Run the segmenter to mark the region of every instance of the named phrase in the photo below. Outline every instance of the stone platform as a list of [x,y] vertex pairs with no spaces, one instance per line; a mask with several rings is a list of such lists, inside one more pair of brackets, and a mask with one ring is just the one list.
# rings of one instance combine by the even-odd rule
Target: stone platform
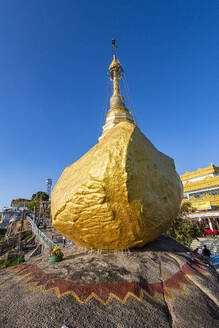
[[216,327],[219,319],[218,310],[218,277],[217,273],[207,260],[188,251],[189,250],[168,237],[162,236],[154,242],[140,249],[134,249],[124,252],[119,251],[108,253],[94,252],[75,246],[67,248],[64,252],[65,256],[63,262],[50,264],[46,256],[36,258],[5,271],[1,271],[0,276],[1,291],[0,296],[1,307],[0,318],[0,327],[15,328],[21,327],[29,328],[60,328],[64,324],[71,328],[95,327],[125,328],[129,327],[150,328],[156,327],[195,328],[211,328]]

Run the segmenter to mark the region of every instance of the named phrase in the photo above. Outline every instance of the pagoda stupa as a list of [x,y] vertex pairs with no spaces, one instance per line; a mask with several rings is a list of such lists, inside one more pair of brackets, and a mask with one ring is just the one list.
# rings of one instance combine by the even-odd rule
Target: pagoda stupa
[[106,116],[106,122],[104,126],[103,127],[103,131],[102,136],[98,139],[101,140],[109,131],[109,130],[117,124],[121,122],[128,122],[134,124],[134,120],[132,116],[130,111],[126,108],[124,99],[122,95],[120,93],[119,81],[122,77],[124,72],[120,63],[116,56],[115,48],[116,48],[115,44],[115,40],[114,39],[112,40],[113,44],[113,60],[110,66],[109,65],[108,75],[111,81],[113,81],[113,94],[110,100],[110,108]]
[[142,246],[154,240],[167,230],[172,219],[176,217],[181,202],[182,192],[182,183],[176,171],[173,159],[158,151],[153,145],[142,133],[136,125],[130,111],[126,108],[124,100],[120,92],[119,83],[124,70],[116,56],[115,43],[113,39],[113,59],[108,71],[109,78],[113,81],[113,94],[110,100],[110,108],[106,115],[106,122],[103,127],[103,131],[98,143],[77,161],[66,168],[58,181],[52,193],[51,201],[52,223],[56,230],[76,244],[91,249],[116,250]]

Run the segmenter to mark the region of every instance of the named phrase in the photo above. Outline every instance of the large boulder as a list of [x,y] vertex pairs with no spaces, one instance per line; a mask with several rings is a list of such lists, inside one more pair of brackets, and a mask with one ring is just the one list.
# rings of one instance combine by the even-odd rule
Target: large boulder
[[93,249],[126,249],[132,247],[139,247],[155,239],[162,233],[166,231],[171,220],[176,217],[182,197],[182,185],[179,177],[176,172],[173,160],[157,150],[135,125],[126,122],[122,122],[113,127],[100,141],[81,158],[64,170],[52,193],[51,205],[53,224],[58,231],[78,245]]

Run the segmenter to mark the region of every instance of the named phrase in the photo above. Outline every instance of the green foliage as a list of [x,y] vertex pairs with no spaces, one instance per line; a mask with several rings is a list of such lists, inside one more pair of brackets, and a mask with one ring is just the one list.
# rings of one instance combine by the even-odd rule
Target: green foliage
[[201,237],[204,229],[203,225],[198,223],[198,222],[190,220],[191,219],[186,218],[186,216],[191,210],[191,204],[188,202],[184,202],[186,203],[183,203],[180,209],[178,216],[171,224],[169,228],[168,233],[169,235],[180,243],[186,246],[190,246],[193,240],[198,238]]
[[32,195],[31,200],[36,201],[48,201],[49,199],[49,197],[47,193],[40,191],[38,192],[37,193]]
[[195,239],[199,240],[197,239],[202,236],[202,230],[195,222],[191,222],[191,220],[187,219],[177,218],[177,219],[173,221],[169,229],[169,235],[180,243],[186,246],[190,246],[193,240]]
[[39,203],[36,201],[30,201],[27,205],[30,212],[34,212],[34,207],[38,205]]
[[6,260],[5,259],[1,260],[0,261],[0,269],[4,269],[11,266],[17,265],[17,264],[25,262],[24,255],[21,255],[23,256],[10,258]]

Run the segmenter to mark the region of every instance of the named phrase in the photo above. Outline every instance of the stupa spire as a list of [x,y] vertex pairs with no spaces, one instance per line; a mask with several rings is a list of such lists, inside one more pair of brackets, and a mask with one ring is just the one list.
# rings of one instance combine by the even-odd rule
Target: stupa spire
[[102,136],[98,139],[100,140],[116,125],[122,122],[126,122],[134,124],[134,120],[132,116],[130,111],[126,108],[124,99],[120,92],[119,81],[122,77],[124,73],[124,71],[117,57],[116,56],[116,51],[117,45],[116,47],[115,39],[112,40],[113,50],[113,59],[109,67],[108,71],[108,75],[110,79],[113,83],[113,94],[110,99],[110,108],[106,116],[106,122],[104,126],[103,127],[103,131]]
[[110,78],[113,82],[113,94],[110,100],[110,108],[119,107],[124,107],[125,109],[125,105],[124,98],[120,95],[119,81],[122,77],[124,72],[122,67],[119,61],[116,57],[116,49],[117,47],[115,43],[115,39],[112,40],[113,48],[113,58],[112,62],[109,67],[108,74]]
[[113,50],[113,54],[116,59],[116,49],[117,47],[115,43],[115,39],[112,39]]

